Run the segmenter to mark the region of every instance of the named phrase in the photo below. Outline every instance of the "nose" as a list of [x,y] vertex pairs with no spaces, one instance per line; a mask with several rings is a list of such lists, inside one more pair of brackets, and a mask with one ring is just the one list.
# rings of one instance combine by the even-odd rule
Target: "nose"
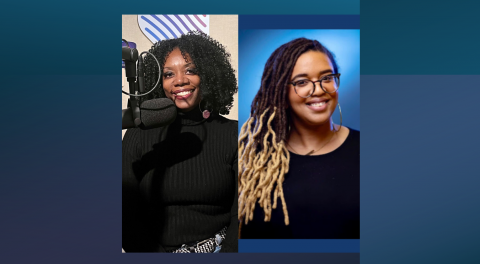
[[318,81],[314,83],[314,91],[312,95],[313,96],[320,96],[326,93],[325,92],[321,87],[320,82],[321,81]]
[[175,75],[174,84],[176,86],[183,86],[188,84],[189,83],[189,79],[187,78],[185,74],[181,73]]

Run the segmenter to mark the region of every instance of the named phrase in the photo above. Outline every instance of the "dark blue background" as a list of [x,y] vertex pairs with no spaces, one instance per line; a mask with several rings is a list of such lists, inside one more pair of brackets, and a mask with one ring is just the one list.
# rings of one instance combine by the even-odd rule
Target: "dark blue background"
[[[358,254],[223,254],[207,255],[121,254],[120,157],[120,71],[118,67],[119,48],[120,30],[120,15],[160,11],[164,13],[325,14],[360,14],[359,1],[334,1],[318,3],[307,1],[246,1],[227,4],[223,1],[184,1],[180,4],[164,4],[157,1],[84,1],[76,3],[57,1],[28,1],[3,3],[0,24],[2,28],[1,105],[2,121],[0,141],[1,156],[0,205],[0,254],[2,263],[156,263],[161,262],[190,263],[194,261],[217,263],[358,263]],[[477,45],[480,22],[478,1],[441,2],[437,1],[382,1],[362,0],[361,31],[361,123],[361,262],[370,264],[385,263],[479,263],[479,211],[478,120],[479,77],[466,75],[479,74]]]
[[418,1],[414,0],[394,1],[370,0],[361,0],[362,62],[362,74],[372,75],[376,74],[385,75],[389,74],[432,75],[471,75],[480,73],[480,54],[479,50],[480,34],[480,19],[479,15],[480,1],[471,0],[449,1],[424,0]]
[[[313,12],[323,16],[308,14],[305,12],[301,15],[242,15],[239,19],[239,28],[244,30],[249,29],[359,29],[360,23],[360,17],[357,12],[349,15],[342,15],[347,13],[340,13],[332,15],[327,12],[322,8],[322,12]],[[340,10],[337,6],[334,10]]]
[[242,253],[358,253],[355,255],[358,255],[360,248],[360,239],[239,239],[239,252]]
[[480,232],[480,203],[478,187],[480,183],[478,164],[480,148],[478,133],[480,126],[477,107],[480,83],[480,76],[430,75],[363,75],[362,80],[362,103],[361,118],[362,122],[361,147],[361,263],[480,263],[480,258],[478,236]]

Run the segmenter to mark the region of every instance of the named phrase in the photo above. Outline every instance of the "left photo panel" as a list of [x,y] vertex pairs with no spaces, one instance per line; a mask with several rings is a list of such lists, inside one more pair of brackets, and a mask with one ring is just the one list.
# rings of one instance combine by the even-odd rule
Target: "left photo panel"
[[122,15],[122,231],[122,252],[209,253],[238,252],[238,58],[238,16],[234,15]]

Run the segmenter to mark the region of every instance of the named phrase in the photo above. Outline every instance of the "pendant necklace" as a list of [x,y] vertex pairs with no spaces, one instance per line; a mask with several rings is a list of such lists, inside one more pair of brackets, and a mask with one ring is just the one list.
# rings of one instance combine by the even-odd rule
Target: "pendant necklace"
[[[324,144],[318,149],[316,150],[312,150],[309,152],[303,155],[307,156],[311,156],[310,155],[315,153],[319,151],[325,146],[332,140],[336,133],[335,131],[328,141]],[[295,154],[301,155],[303,154],[299,154],[287,141],[287,144],[292,150]]]

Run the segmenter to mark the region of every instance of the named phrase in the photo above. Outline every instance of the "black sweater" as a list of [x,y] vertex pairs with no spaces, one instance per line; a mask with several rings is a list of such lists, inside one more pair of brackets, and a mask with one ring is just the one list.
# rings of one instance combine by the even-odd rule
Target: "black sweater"
[[289,172],[285,177],[283,188],[290,220],[289,226],[285,226],[281,200],[278,200],[277,208],[272,211],[271,222],[264,222],[264,210],[258,204],[255,208],[253,221],[242,227],[242,238],[301,239],[358,239],[360,227],[360,186],[359,182],[360,168],[360,131],[350,129],[350,133],[344,143],[337,149],[324,155],[308,156],[298,155],[290,152]]
[[238,252],[238,199],[237,195],[238,173],[238,160],[237,143],[238,123],[213,113],[206,121],[199,110],[185,114],[179,113],[175,122],[165,127],[150,130],[130,129],[126,131],[122,144],[123,167],[122,190],[122,245],[126,252],[162,252],[177,248],[184,244],[203,240],[212,237],[224,227],[228,226],[226,238],[223,242],[221,252]]

